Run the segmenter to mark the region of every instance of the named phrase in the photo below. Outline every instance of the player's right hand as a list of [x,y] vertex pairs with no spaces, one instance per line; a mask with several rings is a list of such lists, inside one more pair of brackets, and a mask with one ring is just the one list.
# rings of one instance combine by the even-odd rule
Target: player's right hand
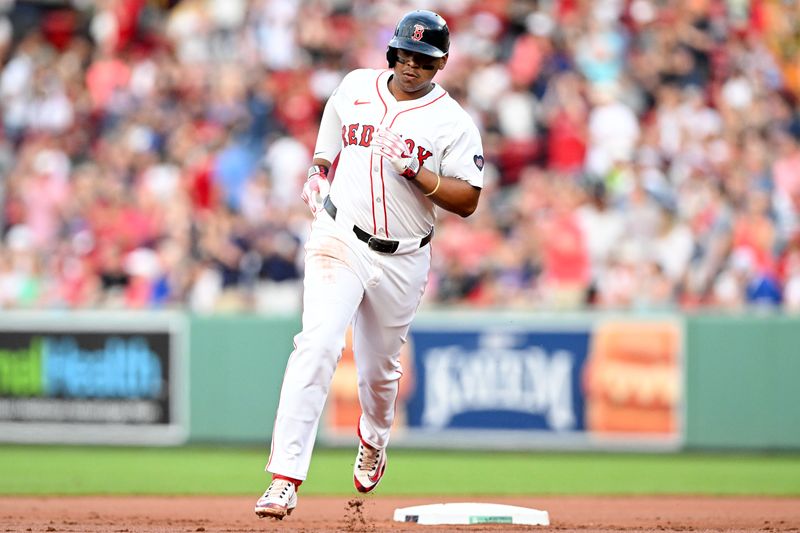
[[318,165],[314,165],[309,168],[307,178],[302,190],[301,197],[308,206],[315,217],[323,206],[324,199],[328,194],[330,190],[330,184],[327,178],[328,168]]

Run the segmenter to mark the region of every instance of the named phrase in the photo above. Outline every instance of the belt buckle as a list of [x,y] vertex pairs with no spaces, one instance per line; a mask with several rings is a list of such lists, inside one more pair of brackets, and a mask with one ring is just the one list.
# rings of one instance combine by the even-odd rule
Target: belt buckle
[[391,254],[395,252],[398,247],[398,243],[393,241],[389,241],[375,236],[370,236],[367,242],[367,246],[374,251],[381,253]]
[[371,249],[375,251],[382,251],[384,244],[381,239],[375,236],[370,236],[367,242],[367,246]]

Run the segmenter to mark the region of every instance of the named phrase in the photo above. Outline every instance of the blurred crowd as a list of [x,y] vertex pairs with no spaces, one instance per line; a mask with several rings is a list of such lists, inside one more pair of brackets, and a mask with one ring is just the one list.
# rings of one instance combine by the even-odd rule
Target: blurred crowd
[[18,2],[2,0],[0,22],[0,309],[107,308],[183,308],[198,312],[296,312],[301,304],[303,247],[312,217],[299,197],[324,103],[346,72],[357,67],[385,68],[385,48],[397,20],[408,10],[425,7],[440,12],[449,23],[452,39],[449,63],[437,79],[469,112],[483,131],[487,180],[477,212],[466,220],[440,211],[434,242],[434,264],[424,305],[553,310],[595,309],[664,310],[771,308],[800,313],[800,0],[235,0]]

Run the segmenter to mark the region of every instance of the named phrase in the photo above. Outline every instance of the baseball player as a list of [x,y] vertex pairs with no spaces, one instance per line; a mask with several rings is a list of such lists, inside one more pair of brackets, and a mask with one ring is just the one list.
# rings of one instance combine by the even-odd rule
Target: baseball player
[[397,25],[387,51],[389,70],[359,69],[349,73],[330,97],[322,116],[313,161],[301,196],[315,215],[306,249],[302,330],[294,339],[295,348],[287,363],[273,433],[271,451],[266,470],[273,474],[271,484],[254,506],[257,516],[281,519],[297,506],[297,490],[306,477],[321,414],[344,343],[346,329],[352,323],[361,417],[356,431],[360,442],[353,472],[355,489],[366,494],[378,485],[386,469],[388,445],[402,370],[398,357],[424,292],[429,272],[436,206],[465,217],[476,210],[483,181],[483,155],[479,131],[467,113],[433,79],[448,61],[449,29],[443,18],[430,11],[416,10],[405,15]]

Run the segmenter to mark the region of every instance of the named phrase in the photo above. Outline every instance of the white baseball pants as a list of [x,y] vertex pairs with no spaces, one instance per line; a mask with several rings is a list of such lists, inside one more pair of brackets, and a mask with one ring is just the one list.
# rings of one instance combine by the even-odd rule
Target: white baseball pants
[[335,369],[343,351],[347,326],[353,322],[353,347],[358,377],[358,391],[362,412],[359,427],[363,440],[371,446],[382,448],[388,444],[402,370],[399,360],[399,353],[424,292],[430,266],[430,244],[408,254],[388,255],[375,252],[357,238],[350,227],[332,219],[323,209],[316,218],[306,247],[302,330],[294,339],[295,348],[287,363],[273,433],[270,457],[266,471],[301,480],[306,479],[319,422]]

